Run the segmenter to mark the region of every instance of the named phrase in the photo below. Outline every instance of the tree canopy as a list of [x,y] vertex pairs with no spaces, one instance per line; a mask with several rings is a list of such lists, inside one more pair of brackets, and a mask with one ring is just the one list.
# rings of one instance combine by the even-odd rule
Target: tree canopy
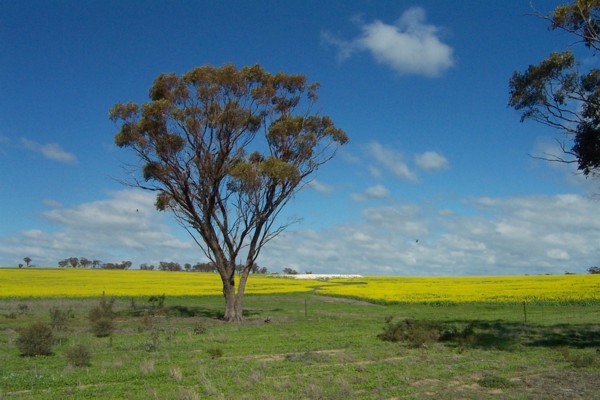
[[[132,149],[140,163],[133,167],[134,178],[130,185],[157,192],[156,207],[160,210],[169,210],[187,230],[205,254],[215,265],[222,279],[225,299],[225,320],[238,322],[242,317],[244,291],[247,279],[263,246],[289,224],[276,222],[280,211],[318,168],[333,157],[337,148],[348,141],[347,133],[335,126],[330,117],[320,115],[314,110],[319,84],[309,83],[304,75],[270,74],[259,65],[239,68],[229,64],[220,67],[200,66],[180,76],[173,73],[159,74],[149,91],[150,101],[140,104],[131,102],[116,104],[110,112],[111,119],[120,125],[115,141],[118,146]],[[235,272],[239,259],[243,265],[236,291]]]
[[[583,71],[572,49],[561,52],[556,52],[551,54],[537,65],[530,65],[525,72],[515,72],[510,80],[510,106],[521,112],[521,121],[531,119],[556,129],[565,135],[564,139],[559,141],[563,155],[548,155],[549,160],[578,164],[578,169],[586,176],[597,175],[600,169],[600,70],[594,67]],[[593,58],[600,47],[600,0],[577,0],[572,3],[560,5],[548,16],[541,16],[549,21],[551,29],[558,29],[571,33],[590,51]]]

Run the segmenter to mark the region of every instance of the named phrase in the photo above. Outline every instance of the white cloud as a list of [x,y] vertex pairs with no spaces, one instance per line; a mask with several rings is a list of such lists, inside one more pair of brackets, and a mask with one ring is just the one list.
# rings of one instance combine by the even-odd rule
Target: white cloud
[[42,213],[42,217],[54,225],[53,230],[31,229],[21,231],[19,235],[11,238],[0,238],[0,260],[20,260],[26,255],[32,258],[37,265],[54,266],[59,260],[69,257],[85,257],[91,259],[99,259],[106,262],[118,262],[124,260],[132,260],[136,266],[143,262],[156,263],[161,260],[170,260],[180,262],[195,262],[204,259],[200,250],[191,238],[183,240],[177,237],[164,215],[155,210],[154,203],[155,199],[154,194],[131,189],[110,193],[108,199],[85,203],[69,208],[57,207]]
[[[468,199],[452,210],[447,204],[396,202],[387,197],[385,206],[364,208],[354,222],[332,226],[322,230],[288,230],[267,244],[257,262],[273,272],[286,267],[318,273],[357,273],[369,275],[509,275],[574,272],[584,273],[587,268],[598,263],[600,235],[600,202],[591,198],[570,194],[568,195]],[[31,227],[13,236],[0,238],[0,265],[15,265],[28,255],[36,265],[54,265],[58,260],[74,256],[113,262],[132,260],[135,266],[142,262],[155,263],[161,260],[172,260],[182,263],[204,260],[202,253],[192,239],[178,237],[181,232],[168,223],[167,215],[155,211],[153,194],[131,189],[110,193],[107,199],[86,203],[73,207],[54,208],[42,213],[43,218],[55,225],[51,228]],[[375,185],[370,193],[382,195],[386,188]]]
[[382,199],[388,197],[390,193],[388,189],[384,186],[380,184],[367,188],[364,193],[356,193],[351,195],[351,200],[361,202],[371,199]]
[[414,182],[418,181],[418,179],[415,172],[411,170],[407,163],[405,162],[403,154],[386,147],[377,142],[373,142],[368,145],[367,149],[370,155],[397,178]]
[[51,160],[58,161],[64,163],[73,163],[77,162],[77,157],[73,154],[68,152],[61,148],[61,146],[55,143],[43,144],[38,143],[34,141],[28,139],[22,138],[21,143],[23,147],[31,151],[36,152],[41,154],[45,157]]
[[591,217],[600,214],[600,201],[577,195],[543,196],[474,199],[467,201],[457,210],[429,208],[415,204],[397,204],[393,206],[367,208],[363,212],[361,222],[336,226],[323,231],[306,234],[302,231],[286,232],[265,248],[258,263],[274,271],[282,268],[280,260],[285,259],[286,263],[295,265],[298,271],[309,269],[316,273],[358,273],[372,275],[512,275],[573,272],[584,273],[589,266],[596,265],[600,242],[600,219]]
[[449,164],[448,160],[443,155],[433,151],[428,151],[421,154],[416,155],[415,158],[416,163],[421,169],[429,171],[438,170],[442,170],[448,168]]
[[317,192],[325,194],[329,194],[333,192],[334,189],[333,186],[323,183],[315,179],[308,183],[308,187]]
[[432,77],[438,76],[454,64],[453,49],[441,41],[439,35],[439,28],[427,23],[425,10],[420,7],[412,7],[404,12],[398,20],[392,25],[376,20],[370,23],[359,22],[362,33],[357,37],[349,41],[338,38],[327,32],[322,33],[322,37],[324,41],[338,48],[338,59],[345,59],[349,57],[356,51],[369,51],[378,62],[391,68],[401,74],[411,74]]

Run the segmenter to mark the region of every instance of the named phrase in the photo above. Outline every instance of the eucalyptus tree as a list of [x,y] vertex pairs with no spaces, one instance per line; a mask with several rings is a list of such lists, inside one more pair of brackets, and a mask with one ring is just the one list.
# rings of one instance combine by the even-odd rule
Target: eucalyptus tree
[[[220,67],[200,66],[180,76],[174,73],[163,73],[156,78],[149,92],[150,100],[141,104],[132,102],[116,104],[110,111],[110,118],[120,126],[114,140],[118,146],[131,149],[140,163],[131,165],[133,176],[128,185],[155,192],[157,209],[172,212],[176,220],[184,227],[215,266],[222,280],[225,303],[224,319],[228,321],[242,321],[244,294],[248,277],[263,246],[285,229],[290,223],[278,220],[281,210],[321,166],[332,158],[339,146],[348,142],[348,136],[327,116],[321,116],[315,109],[319,84],[307,82],[306,76],[281,73],[271,74],[258,65],[239,68],[229,64]],[[236,264],[243,265],[236,285]]]
[[559,29],[573,35],[590,52],[584,66],[577,62],[576,55],[571,49],[561,52],[554,52],[538,64],[529,66],[525,72],[515,72],[509,82],[510,90],[509,106],[521,111],[521,121],[530,119],[551,127],[564,134],[564,139],[558,141],[564,155],[547,155],[546,159],[568,163],[577,163],[579,169],[585,176],[596,175],[600,172],[600,69],[588,66],[596,64],[595,56],[600,48],[600,0],[576,0],[571,3],[559,5],[548,15],[540,16],[549,21],[551,29]]

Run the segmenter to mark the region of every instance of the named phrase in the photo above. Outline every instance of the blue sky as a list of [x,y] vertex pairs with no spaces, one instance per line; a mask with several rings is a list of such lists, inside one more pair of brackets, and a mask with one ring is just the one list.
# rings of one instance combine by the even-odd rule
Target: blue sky
[[[0,1],[0,257],[0,265],[17,265],[28,255],[36,265],[52,266],[65,257],[77,256],[109,262],[157,263],[162,260],[193,263],[204,260],[201,252],[167,214],[155,212],[153,195],[126,187],[116,181],[126,177],[121,164],[132,161],[130,153],[113,145],[117,127],[108,119],[108,110],[117,102],[146,100],[151,83],[160,72],[183,73],[198,65],[233,63],[239,66],[260,63],[268,72],[305,73],[310,81],[321,82],[319,110],[347,132],[351,140],[318,174],[315,180],[288,205],[283,216],[303,219],[265,247],[258,264],[276,272],[286,267],[317,273],[357,273],[367,275],[494,275],[581,272],[600,262],[600,204],[595,196],[599,183],[576,175],[571,167],[537,160],[529,156],[555,150],[555,132],[532,122],[521,124],[517,112],[507,107],[510,74],[572,45],[574,39],[563,33],[547,31],[547,22],[533,16],[530,1],[255,1]],[[533,0],[533,5],[544,14],[560,2]]]

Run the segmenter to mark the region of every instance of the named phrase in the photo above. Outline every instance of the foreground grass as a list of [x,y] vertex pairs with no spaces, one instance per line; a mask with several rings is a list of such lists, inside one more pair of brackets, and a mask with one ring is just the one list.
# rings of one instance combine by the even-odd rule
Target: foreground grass
[[[531,398],[597,398],[600,391],[600,360],[596,351],[600,346],[600,303],[576,304],[536,303],[523,308],[521,304],[475,303],[437,305],[410,303],[382,305],[347,299],[326,297],[311,293],[248,295],[246,323],[226,325],[218,319],[223,307],[222,296],[166,297],[164,307],[151,307],[147,297],[121,297],[116,300],[116,329],[110,338],[97,338],[90,333],[87,314],[98,298],[0,299],[0,399],[6,399],[213,399],[385,399],[408,398],[454,399]],[[377,339],[387,316],[433,320],[462,327],[472,322],[478,339],[468,345],[450,342],[434,343],[417,349]],[[50,308],[71,310],[73,317],[67,321],[67,330],[54,332],[58,339],[52,356],[22,358],[15,344],[19,329],[34,321],[49,321]],[[70,367],[64,353],[75,344],[86,344],[92,352],[91,367]]]

